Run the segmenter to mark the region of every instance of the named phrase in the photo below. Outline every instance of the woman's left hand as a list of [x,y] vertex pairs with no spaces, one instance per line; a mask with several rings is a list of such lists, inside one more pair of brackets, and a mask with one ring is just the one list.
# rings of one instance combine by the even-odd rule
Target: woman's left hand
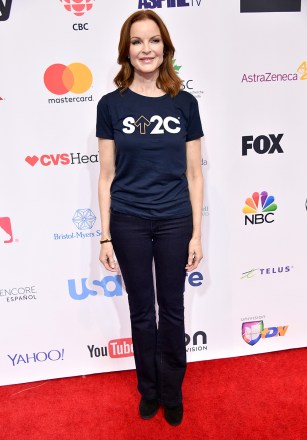
[[185,267],[186,271],[190,272],[191,271],[197,268],[197,267],[199,263],[203,257],[201,239],[193,238],[190,241],[189,245],[189,249],[188,260],[187,264]]

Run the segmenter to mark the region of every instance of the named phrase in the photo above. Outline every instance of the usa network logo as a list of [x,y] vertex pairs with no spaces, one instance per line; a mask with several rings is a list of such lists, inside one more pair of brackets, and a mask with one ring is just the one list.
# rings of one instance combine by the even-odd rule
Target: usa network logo
[[68,288],[70,297],[75,300],[82,300],[86,299],[90,296],[96,296],[102,292],[104,296],[108,297],[121,296],[123,295],[122,279],[120,275],[110,275],[104,277],[100,280],[94,280],[90,283],[87,278],[82,278],[80,282],[82,283],[78,282],[78,288],[77,288],[75,279],[68,279]]
[[170,8],[180,7],[199,6],[201,5],[202,0],[139,0],[138,3],[138,9],[152,9],[165,7]]
[[250,12],[301,12],[301,0],[241,0],[240,5],[240,9],[241,13]]
[[264,323],[262,319],[258,321],[244,322],[242,324],[242,337],[245,342],[249,345],[253,346],[261,339],[266,339],[281,336],[285,336],[286,332],[287,332],[288,326],[284,326],[272,327],[264,328]]
[[254,225],[255,224],[270,223],[274,222],[274,213],[277,209],[274,196],[269,196],[266,191],[262,191],[261,193],[257,192],[253,192],[252,197],[247,198],[245,201],[245,205],[242,211],[245,215],[245,226],[249,223]]
[[[83,94],[91,87],[93,79],[90,69],[85,65],[81,63],[72,63],[67,66],[63,64],[53,64],[47,68],[44,74],[44,83],[49,92],[56,95],[63,95],[69,92],[76,94]],[[93,101],[92,95],[88,96],[55,98],[49,98],[47,102],[51,104],[56,103],[67,103],[76,102]]]
[[26,157],[25,160],[29,165],[33,167],[37,164],[39,164],[45,167],[64,165],[78,165],[90,163],[97,163],[99,162],[98,158],[98,154],[94,154],[89,156],[88,155],[84,155],[80,153],[59,153],[57,154],[44,154],[40,156],[35,155]]
[[72,221],[79,231],[71,231],[67,233],[54,233],[53,236],[54,240],[64,240],[79,239],[83,239],[97,237],[101,237],[101,230],[99,229],[92,231],[90,231],[93,227],[96,221],[96,217],[91,209],[87,208],[88,209],[77,209],[73,216]]
[[10,15],[12,0],[0,0],[0,21],[7,21]]
[[0,217],[0,246],[3,242],[5,244],[12,243],[13,241],[13,234],[12,230],[11,221],[9,217]]
[[96,0],[60,0],[64,7],[67,11],[72,13],[76,16],[82,16],[87,12],[91,10],[95,1]]

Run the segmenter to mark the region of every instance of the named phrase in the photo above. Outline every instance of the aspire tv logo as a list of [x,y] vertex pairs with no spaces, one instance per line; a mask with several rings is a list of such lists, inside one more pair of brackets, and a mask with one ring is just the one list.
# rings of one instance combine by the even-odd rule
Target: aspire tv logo
[[82,16],[87,12],[91,10],[95,1],[96,0],[60,0],[64,7],[67,11],[72,13],[76,16]]
[[12,0],[0,0],[0,21],[7,21],[10,15]]
[[249,224],[255,224],[270,223],[274,222],[274,214],[273,212],[277,210],[277,206],[274,202],[275,200],[274,196],[269,196],[266,191],[262,191],[261,194],[254,192],[251,197],[247,198],[245,201],[245,205],[242,211],[245,215],[245,225]]
[[[63,64],[53,64],[47,68],[44,74],[44,83],[48,91],[56,95],[63,95],[69,92],[76,94],[81,94],[86,92],[91,87],[93,79],[90,69],[85,65],[81,63],[72,63],[67,66]],[[57,98],[49,98],[47,103],[61,103],[76,102],[93,101],[92,95],[88,96]]]
[[282,138],[285,134],[280,134],[276,135],[272,134],[267,135],[269,136],[263,135],[258,136],[254,139],[253,135],[247,136],[242,136],[242,156],[246,156],[248,154],[248,150],[254,150],[258,154],[266,154],[264,153],[272,154],[276,152],[279,153],[284,153],[284,152],[280,144]]
[[25,159],[26,162],[33,167],[37,164],[39,164],[45,167],[63,165],[79,165],[89,163],[97,163],[99,162],[98,158],[98,154],[94,154],[89,156],[87,155],[83,155],[80,153],[64,153],[60,154],[44,154],[40,156],[35,155],[33,156],[27,156]]
[[101,230],[97,229],[96,231],[85,232],[88,230],[92,229],[96,221],[96,217],[92,210],[88,208],[89,209],[77,209],[72,219],[72,220],[75,225],[79,230],[78,232],[73,231],[68,233],[54,233],[53,236],[54,240],[63,240],[78,239],[82,238],[83,239],[87,238],[100,237],[101,235]]
[[242,337],[245,342],[249,345],[253,346],[261,339],[266,339],[281,336],[285,336],[286,332],[287,332],[288,326],[284,326],[272,327],[264,328],[263,319],[258,321],[244,322],[242,324]]
[[301,0],[240,0],[240,13],[251,12],[301,12]]
[[202,0],[139,0],[138,3],[138,9],[152,9],[165,7],[170,8],[180,7],[199,6],[201,5]]
[[11,221],[9,217],[0,217],[0,246],[2,243],[7,244],[12,243],[13,241],[13,234],[12,230]]
[[277,275],[283,273],[288,273],[295,267],[293,266],[280,266],[276,267],[271,267],[252,269],[250,270],[242,273],[240,279],[249,279],[253,278],[258,275],[262,276],[267,275]]

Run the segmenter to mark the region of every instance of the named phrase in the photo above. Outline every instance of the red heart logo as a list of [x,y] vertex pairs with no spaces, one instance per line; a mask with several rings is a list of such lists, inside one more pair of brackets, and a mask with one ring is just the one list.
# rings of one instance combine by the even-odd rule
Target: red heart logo
[[38,162],[39,158],[40,157],[34,156],[27,156],[25,159],[25,161],[31,165],[32,167]]

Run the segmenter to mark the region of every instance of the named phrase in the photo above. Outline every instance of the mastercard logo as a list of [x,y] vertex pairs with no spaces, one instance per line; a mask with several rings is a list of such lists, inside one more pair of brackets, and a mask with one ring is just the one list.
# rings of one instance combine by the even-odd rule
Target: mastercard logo
[[71,92],[76,94],[80,94],[85,92],[91,87],[93,78],[90,69],[85,65],[81,63],[72,63],[67,66],[62,64],[54,64],[48,67],[45,72],[44,77],[44,82],[47,89],[52,93],[58,95],[62,95]]
[[70,12],[77,16],[81,16],[85,14],[88,11],[92,9],[93,5],[93,4],[95,0],[60,0],[63,4],[65,9]]

